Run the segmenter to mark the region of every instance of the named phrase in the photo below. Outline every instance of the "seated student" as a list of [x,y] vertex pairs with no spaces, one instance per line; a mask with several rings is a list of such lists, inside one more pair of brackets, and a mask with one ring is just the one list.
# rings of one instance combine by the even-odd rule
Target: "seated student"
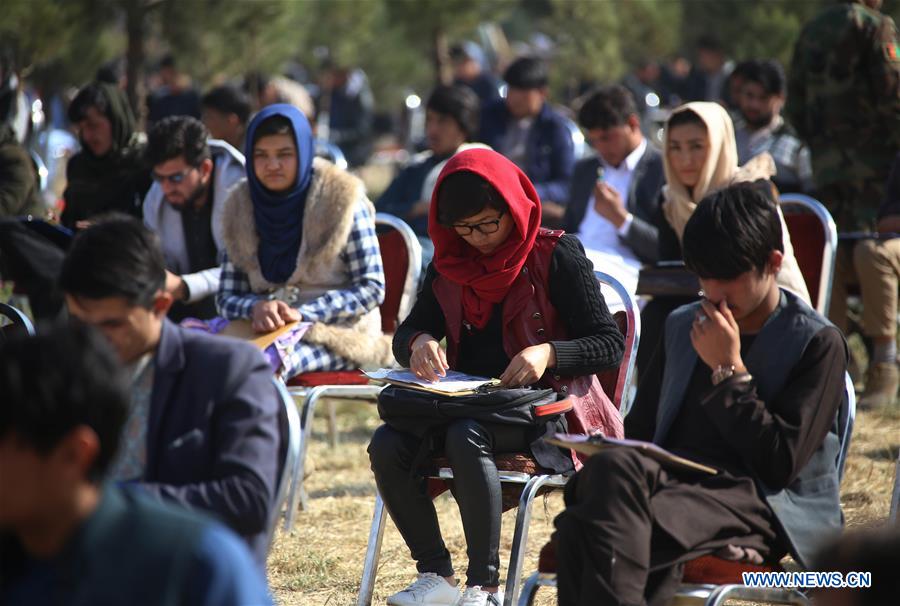
[[439,86],[432,93],[426,105],[426,137],[428,150],[414,157],[411,163],[400,172],[375,204],[377,210],[395,215],[407,222],[417,235],[423,248],[423,266],[427,267],[433,254],[433,245],[428,235],[428,217],[432,192],[437,176],[447,159],[459,150],[468,148],[466,142],[472,140],[478,129],[479,99],[468,87],[457,86]]
[[505,97],[483,107],[479,140],[513,161],[531,180],[541,200],[544,220],[548,225],[557,225],[562,221],[574,164],[574,145],[564,116],[552,109],[547,101],[549,77],[546,64],[540,59],[533,57],[520,57],[506,69],[503,78],[509,88]]
[[643,136],[640,119],[633,95],[623,85],[601,87],[589,95],[579,111],[578,120],[597,156],[579,161],[575,166],[563,227],[567,232],[577,234],[596,267],[615,275],[624,283],[636,286],[638,272],[642,264],[656,261],[659,255],[658,232],[655,221],[658,211],[660,191],[665,181],[662,154]]
[[792,292],[779,287],[776,278],[784,258],[782,223],[776,206],[757,189],[743,183],[707,196],[696,208],[684,230],[684,262],[699,278],[706,297],[670,314],[660,346],[641,381],[634,405],[625,422],[626,437],[653,442],[679,455],[718,469],[717,475],[672,470],[632,448],[614,448],[591,457],[565,487],[566,510],[556,518],[559,604],[667,604],[679,584],[683,562],[705,554],[728,551],[760,561],[778,561],[788,550],[801,565],[808,565],[819,541],[842,529],[836,462],[839,447],[835,418],[843,401],[847,346],[840,332]]
[[245,176],[243,155],[223,141],[208,141],[209,133],[200,120],[187,116],[172,116],[155,123],[149,132],[145,156],[155,182],[144,199],[144,223],[159,235],[166,261],[166,290],[173,296],[175,303],[169,315],[175,322],[189,315],[206,320],[216,315],[214,296],[219,286],[220,266],[224,253],[222,218],[228,191]]
[[[537,384],[573,397],[574,409],[561,424],[573,431],[601,430],[608,435],[622,435],[622,422],[618,412],[603,392],[595,373],[619,365],[624,348],[623,338],[608,310],[591,267],[575,237],[540,229],[541,208],[539,198],[526,176],[507,159],[490,150],[466,150],[452,157],[440,175],[430,211],[429,230],[435,244],[435,257],[413,309],[394,335],[394,352],[399,362],[423,378],[434,380],[448,368],[486,377],[499,377],[506,387]],[[488,425],[464,419],[448,426],[443,445],[454,472],[455,493],[468,543],[467,589],[460,599],[449,554],[443,542],[433,504],[410,467],[421,440],[384,424],[376,430],[369,447],[371,466],[386,507],[417,562],[418,578],[411,586],[387,599],[394,606],[425,604],[479,606],[503,603],[498,592],[501,488],[493,458],[494,453],[531,451],[544,429],[504,425]],[[564,473],[580,462],[560,449],[532,452],[542,466]],[[446,354],[438,344],[445,336],[448,342]]]
[[248,96],[239,88],[233,85],[220,85],[206,92],[201,99],[202,109],[202,121],[209,130],[211,138],[223,140],[238,150],[244,149],[246,127],[251,111],[251,105]]
[[734,125],[739,163],[743,164],[763,152],[769,153],[775,162],[776,172],[771,179],[781,192],[799,192],[812,190],[812,173],[809,148],[804,145],[793,128],[780,116],[786,97],[786,79],[782,66],[775,60],[745,62],[742,72],[742,82],[734,99],[739,109],[739,116]]
[[46,210],[32,160],[27,149],[18,141],[13,126],[0,117],[0,219],[32,215],[37,218],[42,218]]
[[382,336],[379,307],[384,297],[384,276],[374,224],[374,210],[359,180],[313,154],[314,142],[308,121],[296,107],[277,103],[261,110],[249,124],[247,179],[236,184],[225,203],[223,230],[226,250],[217,302],[220,313],[228,319],[250,319],[257,332],[268,332],[297,320],[315,323],[295,346],[280,372],[285,379],[302,372],[389,365],[392,361],[389,344]]
[[128,413],[127,382],[111,350],[94,331],[81,325],[52,328],[34,337],[9,341],[0,348],[0,511],[0,606],[23,606],[37,604],[128,604],[234,606],[271,604],[264,577],[254,565],[245,544],[219,524],[177,508],[153,502],[134,490],[125,490],[104,481],[119,446],[121,430]]
[[112,217],[99,221],[76,236],[63,264],[60,281],[70,315],[101,330],[130,372],[131,404],[120,451],[110,467],[110,479],[137,482],[147,494],[194,509],[211,513],[247,540],[260,565],[264,566],[268,546],[267,525],[275,497],[281,438],[278,419],[280,402],[271,381],[271,369],[257,348],[250,344],[179,327],[165,318],[173,299],[165,289],[165,263],[156,235],[134,218]]
[[[777,202],[777,193],[770,180],[775,170],[772,158],[766,153],[756,156],[742,166],[738,166],[733,124],[726,110],[716,102],[693,102],[674,109],[666,124],[664,164],[666,179],[662,192],[662,204],[656,220],[659,231],[660,261],[678,261],[682,260],[683,230],[698,202],[710,192],[733,183],[746,182],[753,183],[771,199]],[[669,312],[695,298],[665,297],[652,300],[644,307],[641,317],[643,334],[651,337],[642,339],[639,348],[637,364],[641,374],[648,364]],[[782,230],[784,241],[784,258],[777,278],[779,285],[789,289],[809,303],[809,297],[805,282],[793,253],[790,236],[782,219]]]
[[140,216],[142,201],[151,184],[149,172],[143,163],[143,146],[135,129],[135,120],[123,91],[113,85],[104,83],[92,83],[81,89],[69,106],[68,117],[72,124],[77,125],[82,149],[69,160],[66,167],[66,188],[63,194],[65,207],[60,220],[65,227],[73,228],[97,215],[114,211]]

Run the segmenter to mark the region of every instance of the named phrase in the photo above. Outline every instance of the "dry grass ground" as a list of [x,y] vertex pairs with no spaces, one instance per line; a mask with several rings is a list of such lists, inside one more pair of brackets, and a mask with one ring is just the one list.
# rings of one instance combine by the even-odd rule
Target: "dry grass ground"
[[[314,439],[309,449],[316,468],[306,483],[310,496],[309,511],[299,512],[293,534],[279,534],[269,560],[269,580],[278,602],[285,605],[346,606],[355,603],[374,501],[374,486],[366,453],[368,438],[379,422],[374,406],[356,403],[340,403],[338,419],[342,440],[337,450],[330,450],[324,437],[325,423],[321,417],[314,421]],[[880,524],[887,518],[896,455],[900,447],[900,415],[859,412],[842,490],[842,500],[849,527]],[[385,597],[406,585],[415,576],[415,568],[397,531],[389,520],[384,537],[381,561],[377,578],[374,604],[383,604]],[[538,550],[550,535],[553,517],[563,508],[560,495],[552,495],[534,505],[525,570],[535,570]],[[464,538],[455,503],[447,493],[436,500],[444,536],[459,572],[464,572],[466,564]],[[504,575],[511,540],[514,511],[504,514],[501,554]],[[537,603],[543,605],[555,604],[552,592],[544,590]]]

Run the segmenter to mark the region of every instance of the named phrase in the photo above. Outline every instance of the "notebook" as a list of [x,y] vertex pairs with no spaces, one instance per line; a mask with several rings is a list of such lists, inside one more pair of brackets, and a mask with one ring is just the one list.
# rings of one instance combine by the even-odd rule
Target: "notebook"
[[554,434],[554,436],[543,439],[548,443],[588,455],[592,455],[609,448],[616,447],[626,447],[638,449],[645,455],[655,460],[668,469],[698,472],[714,475],[718,473],[716,469],[676,455],[650,442],[636,440],[611,438],[600,435],[574,434],[562,434]]
[[500,381],[496,379],[474,376],[456,371],[448,370],[445,377],[441,377],[438,382],[432,382],[419,378],[410,369],[382,369],[375,371],[363,371],[371,379],[396,385],[438,394],[455,396],[472,395],[499,386]]

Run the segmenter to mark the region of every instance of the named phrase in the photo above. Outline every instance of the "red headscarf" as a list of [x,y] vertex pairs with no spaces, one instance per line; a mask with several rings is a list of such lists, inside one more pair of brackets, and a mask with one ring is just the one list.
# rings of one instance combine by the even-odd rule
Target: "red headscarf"
[[[434,264],[439,274],[462,287],[463,314],[466,321],[479,328],[484,328],[490,319],[494,305],[502,301],[522,268],[534,244],[541,222],[541,207],[539,198],[530,180],[517,166],[500,154],[486,149],[471,149],[459,153],[450,158],[440,174],[432,195],[428,230],[435,247]],[[437,218],[437,202],[442,183],[447,176],[462,171],[475,173],[493,186],[506,202],[514,225],[506,241],[490,254],[483,254],[466,242],[453,228],[440,225]]]

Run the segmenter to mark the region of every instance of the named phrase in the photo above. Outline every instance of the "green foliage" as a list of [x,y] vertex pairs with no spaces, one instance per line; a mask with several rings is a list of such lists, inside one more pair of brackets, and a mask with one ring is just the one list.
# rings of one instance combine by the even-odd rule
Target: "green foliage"
[[[299,61],[314,73],[319,64],[323,47],[338,64],[362,66],[368,74],[378,102],[384,108],[394,107],[410,88],[426,94],[438,79],[437,67],[444,64],[447,44],[464,39],[479,39],[477,27],[485,22],[501,23],[511,42],[528,41],[539,31],[554,41],[553,84],[557,91],[572,90],[579,81],[611,81],[619,78],[641,60],[683,52],[692,57],[697,37],[708,32],[717,35],[731,58],[775,57],[787,64],[801,24],[834,0],[4,0],[0,25],[0,44],[13,50],[16,61],[25,74],[46,89],[83,84],[102,62],[123,54],[127,44],[124,26],[126,11],[138,8],[144,12],[146,58],[151,62],[167,51],[174,51],[182,67],[204,86],[256,69],[276,73],[290,61]],[[900,0],[885,0],[883,11],[898,17]]]

